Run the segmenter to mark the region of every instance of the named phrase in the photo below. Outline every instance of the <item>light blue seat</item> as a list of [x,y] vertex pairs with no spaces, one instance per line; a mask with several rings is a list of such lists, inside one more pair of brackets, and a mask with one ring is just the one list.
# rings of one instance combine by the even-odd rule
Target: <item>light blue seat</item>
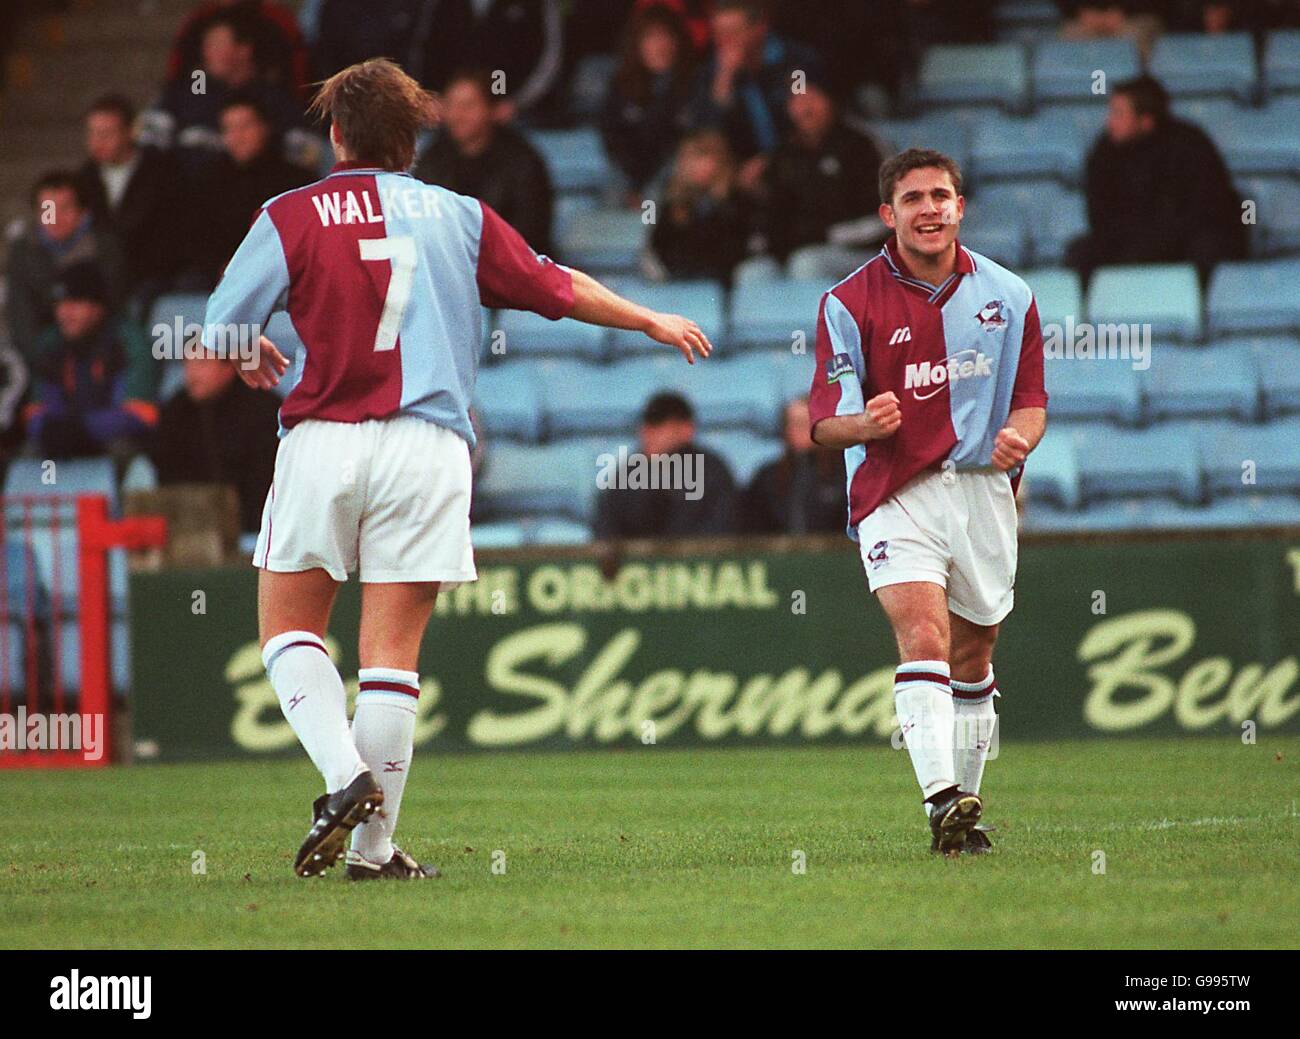
[[690,402],[700,426],[707,429],[722,427],[744,427],[768,433],[776,428],[780,403],[776,368],[765,355],[749,355],[728,359],[714,358],[691,367],[677,354],[666,354],[628,360],[612,366],[611,381],[620,387],[614,394],[619,401],[638,395],[642,406],[656,392],[670,390],[678,392]]
[[1070,429],[1079,463],[1081,490],[1086,501],[1126,497],[1172,497],[1191,503],[1200,502],[1200,458],[1195,439],[1178,430],[1160,427],[1142,430],[1131,430],[1091,424]]
[[732,291],[729,344],[733,349],[770,347],[790,350],[800,335],[810,351],[814,343],[821,298],[830,286],[818,281],[797,281],[787,278],[778,282],[738,285]]
[[960,237],[963,245],[1008,267],[1019,268],[1029,259],[1028,231],[1025,211],[1015,206],[992,204],[982,198],[968,202],[960,229]]
[[1150,324],[1152,336],[1190,340],[1200,337],[1202,327],[1200,286],[1195,268],[1189,264],[1158,265],[1106,266],[1098,269],[1094,275],[1087,301],[1088,314],[1093,324],[1130,323]]
[[1274,30],[1269,32],[1265,41],[1261,75],[1264,87],[1271,96],[1292,92],[1300,91],[1300,29]]
[[1077,102],[1096,103],[1097,95],[1093,93],[1093,74],[1099,70],[1106,74],[1105,88],[1108,92],[1118,83],[1136,76],[1141,70],[1141,62],[1135,40],[1130,39],[1064,40],[1046,40],[1035,47],[1031,65],[1034,96],[1037,102]]
[[548,431],[553,438],[592,434],[627,434],[636,429],[644,404],[652,391],[621,374],[617,365],[599,366],[572,361],[555,361],[540,362],[536,368]]
[[594,212],[600,208],[600,200],[597,196],[589,194],[569,193],[555,196],[553,214],[553,227],[556,235],[562,238],[564,233],[571,225],[574,219],[583,214]]
[[602,272],[630,273],[636,270],[647,239],[647,227],[638,211],[602,209],[589,212],[576,214],[563,231],[561,239],[562,259],[581,269]]
[[747,432],[710,432],[698,438],[703,447],[717,453],[726,463],[738,489],[742,489],[750,483],[759,468],[779,457],[783,450],[783,442],[777,437],[761,438]]
[[757,283],[771,283],[780,281],[784,276],[781,264],[773,257],[766,255],[760,255],[747,258],[739,263],[733,271],[733,285]]
[[782,407],[791,400],[809,395],[815,371],[824,371],[816,362],[812,343],[803,354],[796,354],[789,350],[777,351],[765,351],[755,355],[765,358],[772,370],[776,380],[778,399]]
[[1036,263],[1055,264],[1064,262],[1069,244],[1088,230],[1088,221],[1084,196],[1079,192],[1067,192],[1056,197],[1049,211],[1040,214],[1035,211],[1035,218],[1028,221],[1032,252]]
[[1053,417],[1067,420],[1108,419],[1132,425],[1140,421],[1142,414],[1140,384],[1131,362],[1118,358],[1047,357],[1044,363],[1045,384],[1050,400],[1049,408]]
[[[1023,276],[1033,293],[1046,340],[1049,325],[1064,326],[1068,320],[1079,324],[1085,320],[1084,297],[1080,278],[1076,272],[1067,268],[1043,268],[1024,272]],[[1060,334],[1065,335],[1063,327]]]
[[[168,344],[175,350],[181,344],[176,344],[174,329],[179,318],[183,330],[196,325],[199,329],[203,326],[208,296],[196,293],[179,293],[160,296],[153,304],[148,315],[146,332],[151,342],[166,334]],[[158,383],[158,399],[165,402],[182,389],[184,384],[183,363],[177,352],[171,359],[159,362],[162,367]]]
[[1207,327],[1210,334],[1233,333],[1267,333],[1300,329],[1300,294],[1296,288],[1300,278],[1300,259],[1279,259],[1265,262],[1231,262],[1218,265],[1213,272],[1209,285],[1207,309]]
[[576,129],[532,131],[527,137],[540,153],[546,164],[555,190],[560,193],[580,191],[596,192],[609,181],[611,175],[599,134],[594,128],[581,127]]
[[[724,349],[726,329],[725,312],[725,290],[721,283],[710,281],[690,281],[658,283],[620,279],[614,287],[617,291],[640,304],[657,311],[683,314],[696,322],[720,352]],[[665,349],[650,341],[642,332],[615,329],[611,332],[609,340],[610,352],[614,357],[645,355]]]
[[1156,39],[1150,58],[1149,71],[1173,96],[1196,95],[1224,95],[1233,97],[1245,103],[1252,100],[1257,80],[1254,47],[1250,34],[1245,32],[1218,34],[1188,33],[1166,33]]
[[1053,177],[1075,184],[1080,180],[1081,168],[1088,144],[1075,120],[1063,113],[1050,112],[1023,117],[1012,117],[991,111],[977,121],[971,137],[971,175],[982,183],[991,179],[1012,179]]
[[504,437],[533,442],[540,440],[543,434],[543,415],[538,392],[538,379],[536,367],[528,363],[506,363],[480,369],[474,395],[476,417],[488,442]]
[[1291,175],[1300,163],[1300,97],[1287,97],[1275,101],[1265,109],[1227,109],[1201,122],[1220,149],[1227,165],[1235,176],[1258,175]]
[[787,261],[787,273],[793,280],[823,281],[828,287],[843,280],[876,255],[879,250],[858,250],[832,244],[817,244],[803,247],[792,252]]
[[1258,494],[1253,493],[1214,500],[1200,512],[1207,526],[1224,527],[1237,527],[1300,526],[1300,494]]
[[1268,418],[1294,413],[1300,413],[1300,340],[1280,338],[1256,339],[1248,341],[1259,373],[1263,413]]
[[607,329],[566,318],[554,321],[535,313],[517,310],[500,310],[493,313],[487,336],[487,352],[489,356],[505,359],[515,356],[556,356],[597,359],[604,357],[607,351],[608,333]]
[[1065,508],[1076,509],[1081,499],[1079,474],[1074,441],[1068,433],[1068,427],[1056,428],[1049,426],[1048,431],[1025,465],[1025,485],[1028,499],[1033,507],[1042,500]]
[[950,156],[964,169],[968,163],[970,152],[970,121],[950,112],[936,111],[924,113],[920,118],[905,120],[881,120],[874,124],[876,131],[897,151],[917,147],[937,149]]
[[1259,375],[1252,352],[1246,344],[1226,344],[1202,349],[1159,345],[1152,348],[1150,368],[1138,373],[1146,399],[1148,416],[1154,419],[1202,416],[1233,416],[1250,422],[1259,412]]
[[[1224,422],[1201,424],[1193,430],[1200,447],[1207,486],[1212,494],[1248,494],[1281,492],[1300,493],[1300,419],[1288,418],[1265,424],[1241,424]],[[1246,482],[1246,478],[1253,478],[1253,483]]]
[[519,548],[526,544],[525,529],[523,523],[507,520],[499,520],[492,522],[480,523],[476,522],[471,525],[471,540],[475,550]]
[[[4,494],[8,496],[21,496],[46,497],[50,496],[103,495],[108,499],[110,511],[117,511],[118,495],[113,463],[107,458],[53,460],[53,483],[45,483],[45,460],[21,457],[11,463],[5,475]],[[22,518],[16,503],[10,503],[9,518],[11,523]],[[42,516],[48,519],[48,512],[42,512]]]
[[596,470],[583,453],[566,444],[540,446],[503,443],[490,446],[482,473],[476,482],[475,493],[486,519],[515,518],[524,515],[561,515],[584,521],[589,518],[596,485]]
[[1251,228],[1252,242],[1252,254],[1256,256],[1274,256],[1300,252],[1300,183],[1291,177],[1253,177],[1243,179],[1240,188],[1243,200],[1254,201],[1256,222]]
[[534,522],[527,527],[526,535],[528,544],[552,546],[577,545],[589,544],[594,538],[590,525],[564,519],[542,519]]
[[1029,73],[1024,49],[1017,44],[938,45],[928,48],[922,59],[917,90],[918,101],[928,105],[997,105],[1016,110],[1023,108],[1028,98]]
[[[986,207],[995,214],[1010,213],[1022,228],[1035,263],[1046,265],[1060,263],[1069,240],[1086,230],[1082,199],[1080,195],[1067,189],[1056,181],[1038,178],[1020,181],[1001,181],[982,187],[976,200],[968,203],[968,210],[982,211]],[[970,231],[963,225],[963,244],[967,242]]]

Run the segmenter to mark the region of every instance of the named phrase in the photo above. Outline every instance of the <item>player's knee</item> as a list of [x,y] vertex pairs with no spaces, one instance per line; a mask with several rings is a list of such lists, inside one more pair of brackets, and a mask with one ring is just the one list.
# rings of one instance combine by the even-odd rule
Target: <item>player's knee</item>
[[980,641],[954,645],[950,655],[951,675],[954,680],[964,682],[980,682],[986,677],[991,666],[993,644]]
[[948,635],[941,624],[932,620],[926,619],[910,622],[899,633],[900,650],[903,660],[948,660]]

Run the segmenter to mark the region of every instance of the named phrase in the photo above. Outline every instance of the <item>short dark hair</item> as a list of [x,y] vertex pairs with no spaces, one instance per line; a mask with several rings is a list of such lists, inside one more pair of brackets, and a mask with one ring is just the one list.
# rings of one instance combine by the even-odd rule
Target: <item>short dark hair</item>
[[909,148],[887,159],[880,167],[878,185],[881,203],[892,206],[892,200],[898,181],[916,169],[935,168],[945,171],[951,178],[957,195],[962,195],[963,179],[960,167],[954,159],[937,150],[921,148]]
[[1138,116],[1151,116],[1156,123],[1161,123],[1167,118],[1169,110],[1169,95],[1160,82],[1152,76],[1141,75],[1120,83],[1115,89],[1115,93],[1129,98]]
[[764,0],[718,0],[713,6],[714,15],[730,11],[737,11],[743,13],[752,24],[768,20],[770,15],[769,4]]
[[118,93],[110,93],[98,97],[86,110],[87,117],[93,114],[110,114],[118,116],[125,126],[130,127],[134,122],[136,114],[135,106],[125,95]]
[[680,393],[665,391],[654,394],[644,407],[642,414],[642,425],[655,426],[671,421],[682,421],[693,422],[695,418],[694,412],[688,401]]
[[475,67],[462,67],[452,71],[443,84],[442,91],[447,92],[452,86],[462,83],[469,83],[476,87],[482,95],[490,104],[495,102],[499,99],[493,89],[494,84],[493,73],[487,69]]
[[273,123],[265,103],[256,94],[249,91],[236,91],[227,97],[219,107],[219,116],[234,108],[249,108],[254,112],[262,123],[271,128]]
[[31,194],[31,201],[34,206],[42,193],[55,190],[69,190],[73,192],[78,205],[84,208],[86,203],[81,183],[76,174],[70,171],[62,170],[56,170],[43,173],[34,184]]

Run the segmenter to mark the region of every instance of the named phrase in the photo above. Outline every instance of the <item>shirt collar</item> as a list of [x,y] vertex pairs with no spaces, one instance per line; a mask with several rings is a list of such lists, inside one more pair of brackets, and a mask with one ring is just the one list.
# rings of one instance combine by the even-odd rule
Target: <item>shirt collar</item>
[[[921,279],[917,278],[906,264],[897,246],[897,235],[892,235],[886,243],[883,250],[894,272],[903,279],[925,285],[929,285]],[[963,247],[959,239],[956,242],[956,273],[964,275],[974,273],[976,269],[975,264],[968,250]]]

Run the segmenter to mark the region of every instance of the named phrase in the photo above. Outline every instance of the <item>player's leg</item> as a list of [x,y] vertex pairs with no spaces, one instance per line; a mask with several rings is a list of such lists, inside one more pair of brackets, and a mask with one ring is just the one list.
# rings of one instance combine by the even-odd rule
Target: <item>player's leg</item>
[[997,693],[992,666],[992,657],[1000,625],[977,625],[956,614],[949,613],[949,625],[951,636],[950,662],[955,713],[954,754],[957,781],[963,790],[978,794],[996,722],[994,697]]
[[352,730],[357,749],[385,791],[385,811],[358,827],[353,834],[350,876],[367,864],[382,868],[394,858],[393,836],[411,763],[419,690],[418,659],[422,637],[434,607],[439,587],[439,582],[363,583],[359,652],[359,688]]

